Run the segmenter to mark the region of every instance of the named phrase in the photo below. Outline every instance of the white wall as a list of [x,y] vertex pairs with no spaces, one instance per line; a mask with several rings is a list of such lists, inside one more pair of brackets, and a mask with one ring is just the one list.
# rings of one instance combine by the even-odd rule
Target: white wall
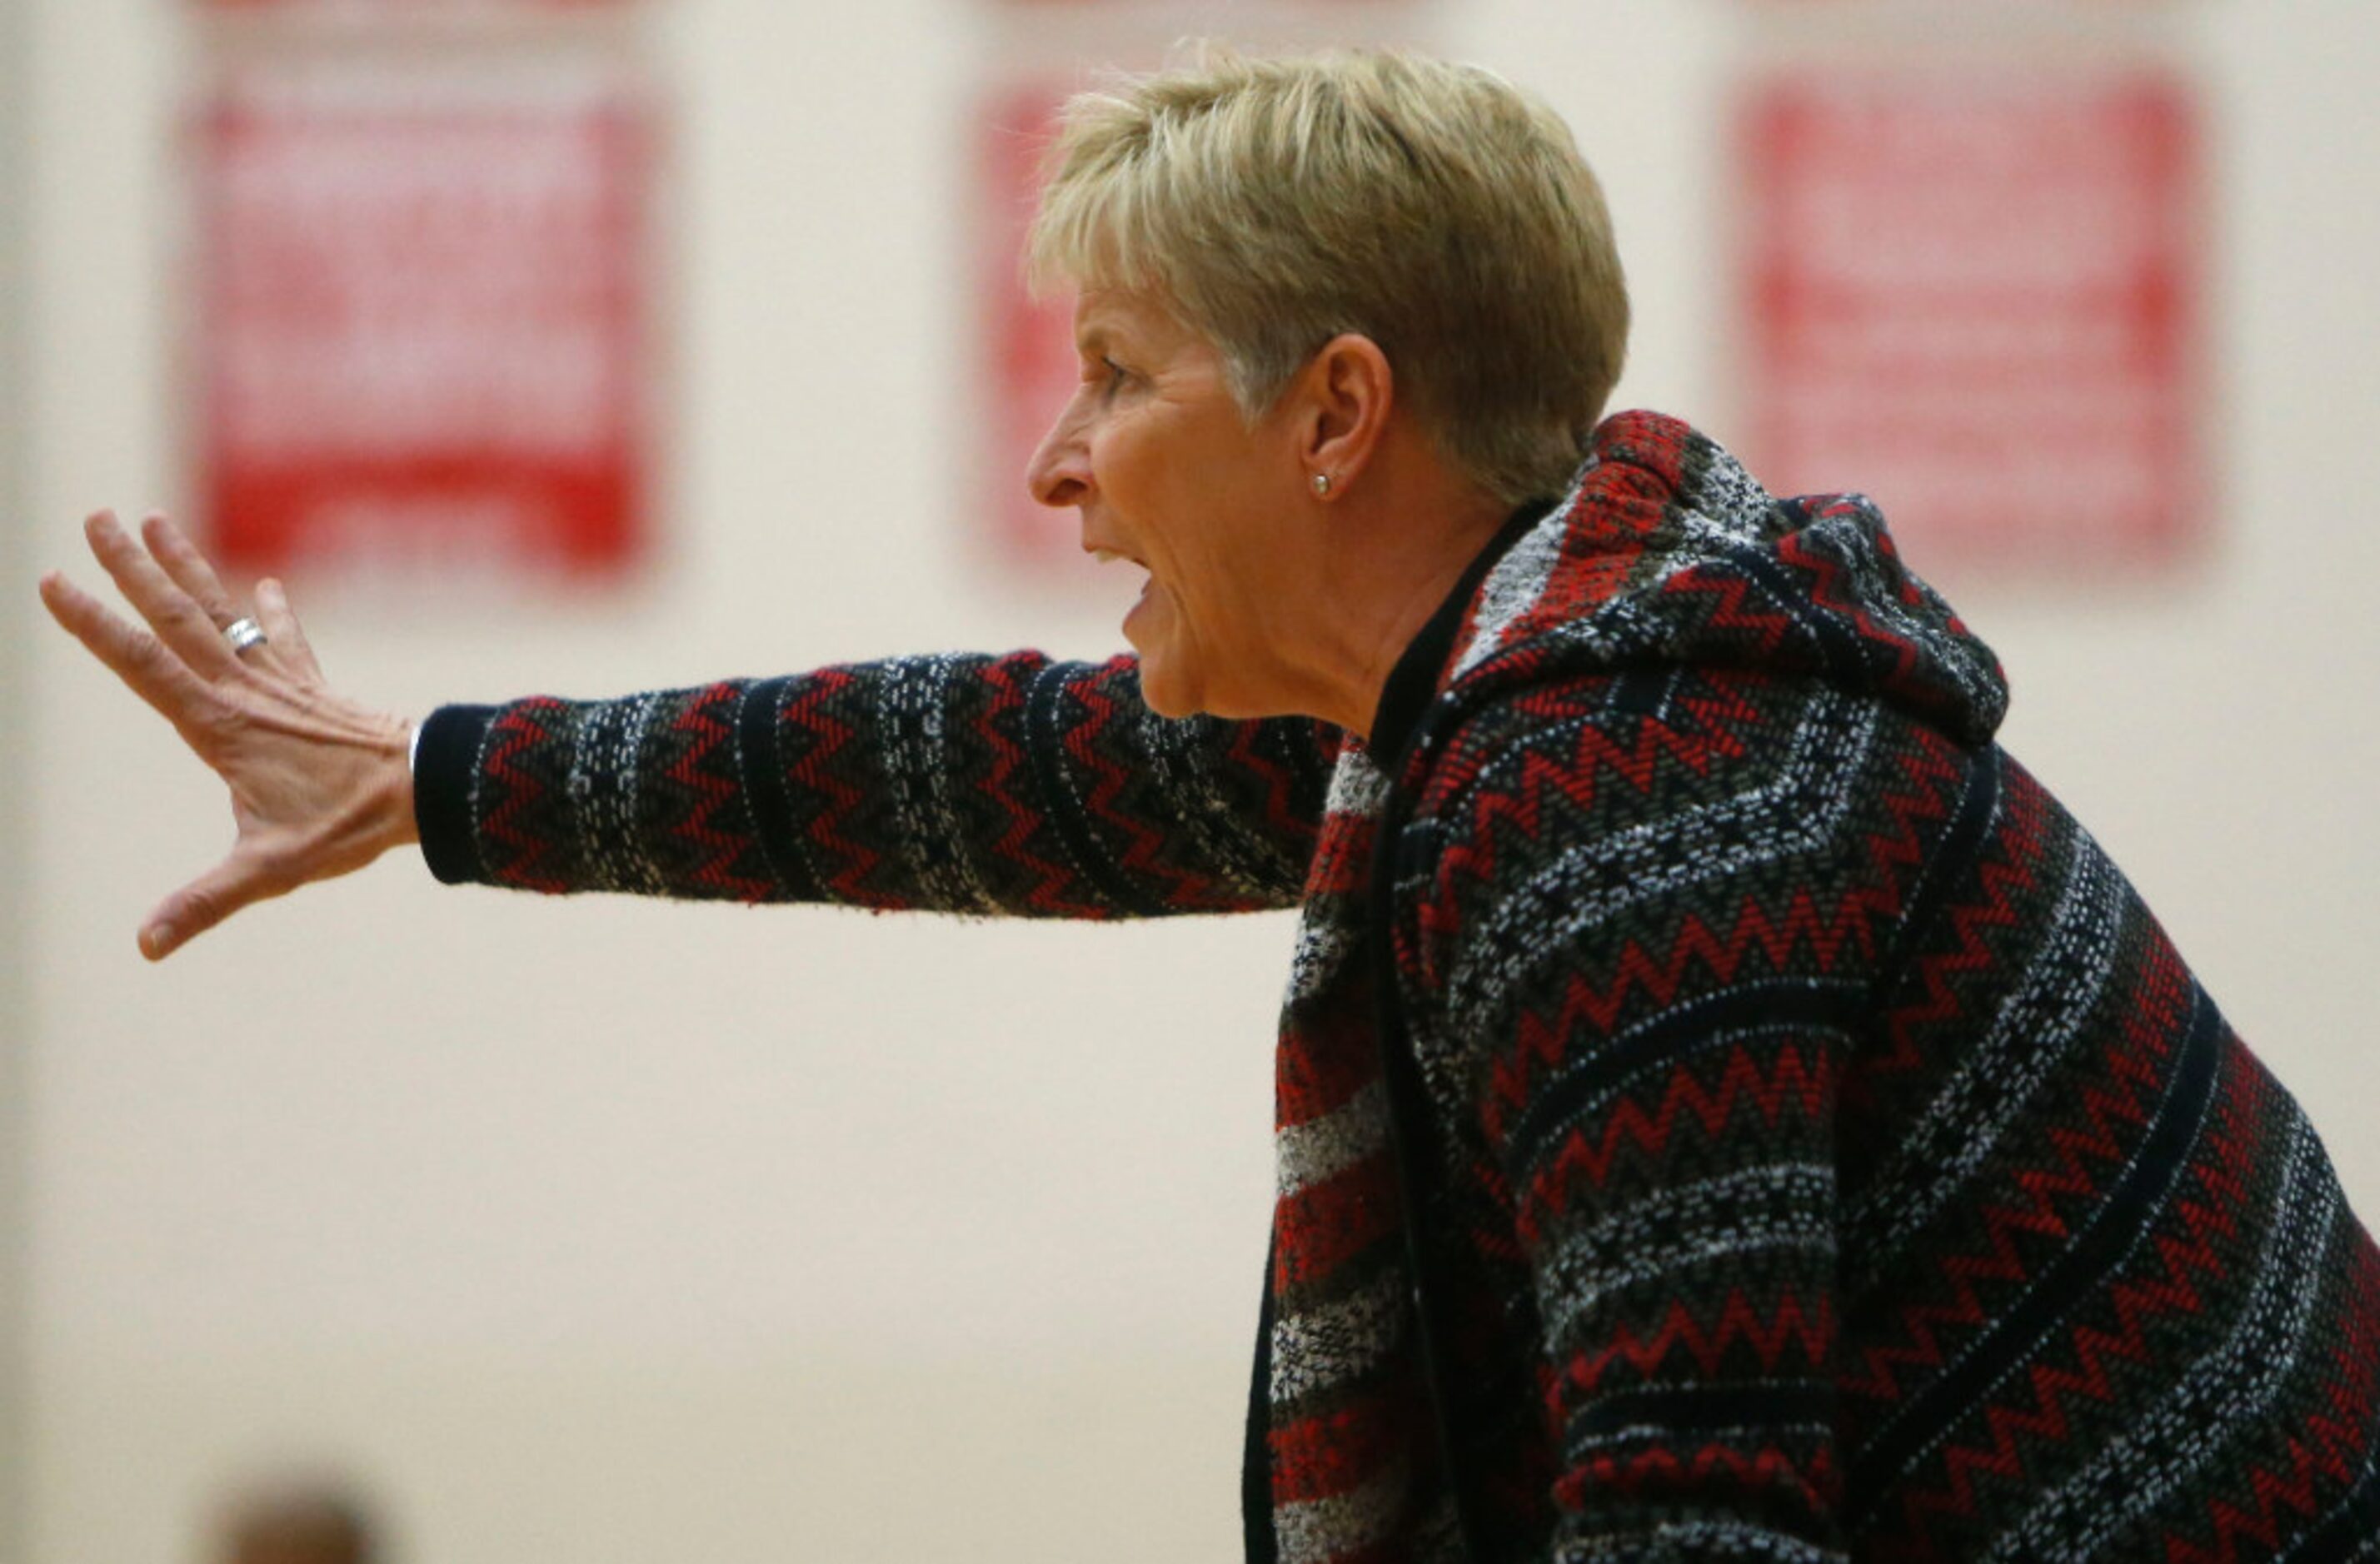
[[20,890],[30,820],[21,805],[30,760],[21,741],[26,705],[25,661],[34,604],[18,587],[27,575],[26,432],[24,266],[27,253],[24,196],[29,177],[26,100],[29,30],[23,10],[0,5],[0,734],[11,735],[0,747],[0,1564],[23,1557],[28,1429],[26,1279],[26,1068],[31,1031],[26,982],[30,903]]
[[[34,826],[30,882],[12,891],[30,935],[30,1454],[26,1472],[31,1564],[135,1564],[197,1558],[202,1510],[225,1482],[292,1455],[355,1473],[391,1511],[414,1560],[1225,1558],[1234,1549],[1238,1423],[1269,1201],[1269,1024],[1287,955],[1282,918],[1118,929],[1032,928],[445,891],[406,861],[253,913],[155,969],[132,951],[140,914],[226,838],[221,797],[154,720],[53,634],[31,659],[32,776],[7,813]],[[336,676],[395,709],[530,692],[596,694],[938,645],[1111,648],[1115,612],[1003,587],[965,539],[968,326],[962,115],[987,61],[1015,50],[1016,11],[938,0],[838,7],[829,27],[769,0],[682,0],[655,18],[654,43],[677,84],[677,418],[667,556],[648,586],[562,605],[480,588],[457,604],[341,588],[298,600]],[[2369,79],[2380,61],[2380,16],[2363,0],[2211,0],[2165,16],[2216,93],[2222,183],[2224,544],[2204,573],[2155,595],[2072,589],[1964,603],[2016,681],[2010,744],[2110,843],[2244,1033],[2316,1114],[2362,1209],[2380,1211],[2380,1153],[2362,1100],[2380,847],[2368,809],[2380,637],[2363,603],[2380,553],[2362,461],[2380,431],[2380,180]],[[91,505],[177,505],[164,290],[172,274],[170,132],[190,35],[171,0],[32,0],[31,561],[77,565],[76,520]],[[1724,423],[1714,129],[1742,18],[1719,4],[1471,0],[1415,21],[1553,95],[1608,177],[1636,282],[1642,324],[1623,399]],[[9,561],[0,592],[29,601],[30,566]]]

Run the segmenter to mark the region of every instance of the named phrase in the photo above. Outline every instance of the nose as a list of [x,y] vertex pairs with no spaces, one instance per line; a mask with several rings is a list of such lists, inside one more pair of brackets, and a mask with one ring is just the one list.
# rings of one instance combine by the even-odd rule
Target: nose
[[1058,507],[1080,504],[1091,490],[1091,477],[1087,443],[1075,399],[1062,409],[1030,460],[1026,477],[1029,490],[1039,503]]

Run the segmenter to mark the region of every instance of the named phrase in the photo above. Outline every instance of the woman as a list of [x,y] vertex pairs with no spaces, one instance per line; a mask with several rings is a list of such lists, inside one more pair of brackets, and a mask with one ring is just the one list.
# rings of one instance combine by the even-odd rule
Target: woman
[[1776,501],[1704,436],[1646,413],[1597,421],[1621,358],[1627,303],[1599,193],[1559,121],[1486,73],[1400,55],[1203,64],[1071,105],[1030,255],[1043,283],[1075,286],[1083,382],[1031,466],[1038,496],[1081,512],[1084,545],[1148,573],[1124,629],[1138,654],[1091,666],[1015,656],[915,658],[602,702],[442,709],[415,730],[330,693],[277,585],[260,585],[252,619],[169,524],[91,523],[91,542],[148,631],[52,576],[52,612],[167,718],[231,785],[241,836],[226,864],[163,903],[141,937],[155,959],[240,907],[418,841],[438,877],[501,885],[1086,917],[1299,905],[1303,915],[1277,1052],[1279,1194],[1252,1392],[1245,1502],[1250,1556],[1288,1559],[1914,1558],[2350,1557],[2380,1533],[2380,1268],[2302,1114],[2234,1037],[2119,872],[1993,738],[2006,698],[1996,661],[1900,562],[1877,515],[1855,496]]

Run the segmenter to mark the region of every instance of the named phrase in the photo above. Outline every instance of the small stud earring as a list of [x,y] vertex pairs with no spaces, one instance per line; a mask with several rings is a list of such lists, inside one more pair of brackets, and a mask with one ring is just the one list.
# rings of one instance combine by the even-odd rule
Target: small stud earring
[[1332,481],[1330,476],[1326,473],[1318,472],[1314,474],[1311,480],[1314,492],[1318,497],[1326,497],[1330,490]]

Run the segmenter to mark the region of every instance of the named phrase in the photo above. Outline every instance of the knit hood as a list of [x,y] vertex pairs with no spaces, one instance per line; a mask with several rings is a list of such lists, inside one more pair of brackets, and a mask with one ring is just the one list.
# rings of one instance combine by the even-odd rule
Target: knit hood
[[[1820,679],[1897,705],[1969,745],[1990,741],[2006,709],[2008,688],[1996,656],[1900,559],[1880,513],[1864,495],[1773,498],[1718,443],[1673,418],[1635,411],[1606,420],[1571,491],[1508,545],[1465,601],[1427,712],[1415,712],[1421,743],[1407,763],[1419,763],[1450,716],[1518,685],[1642,665],[1749,667]],[[1385,758],[1399,750],[1403,736],[1374,734],[1373,751]]]

